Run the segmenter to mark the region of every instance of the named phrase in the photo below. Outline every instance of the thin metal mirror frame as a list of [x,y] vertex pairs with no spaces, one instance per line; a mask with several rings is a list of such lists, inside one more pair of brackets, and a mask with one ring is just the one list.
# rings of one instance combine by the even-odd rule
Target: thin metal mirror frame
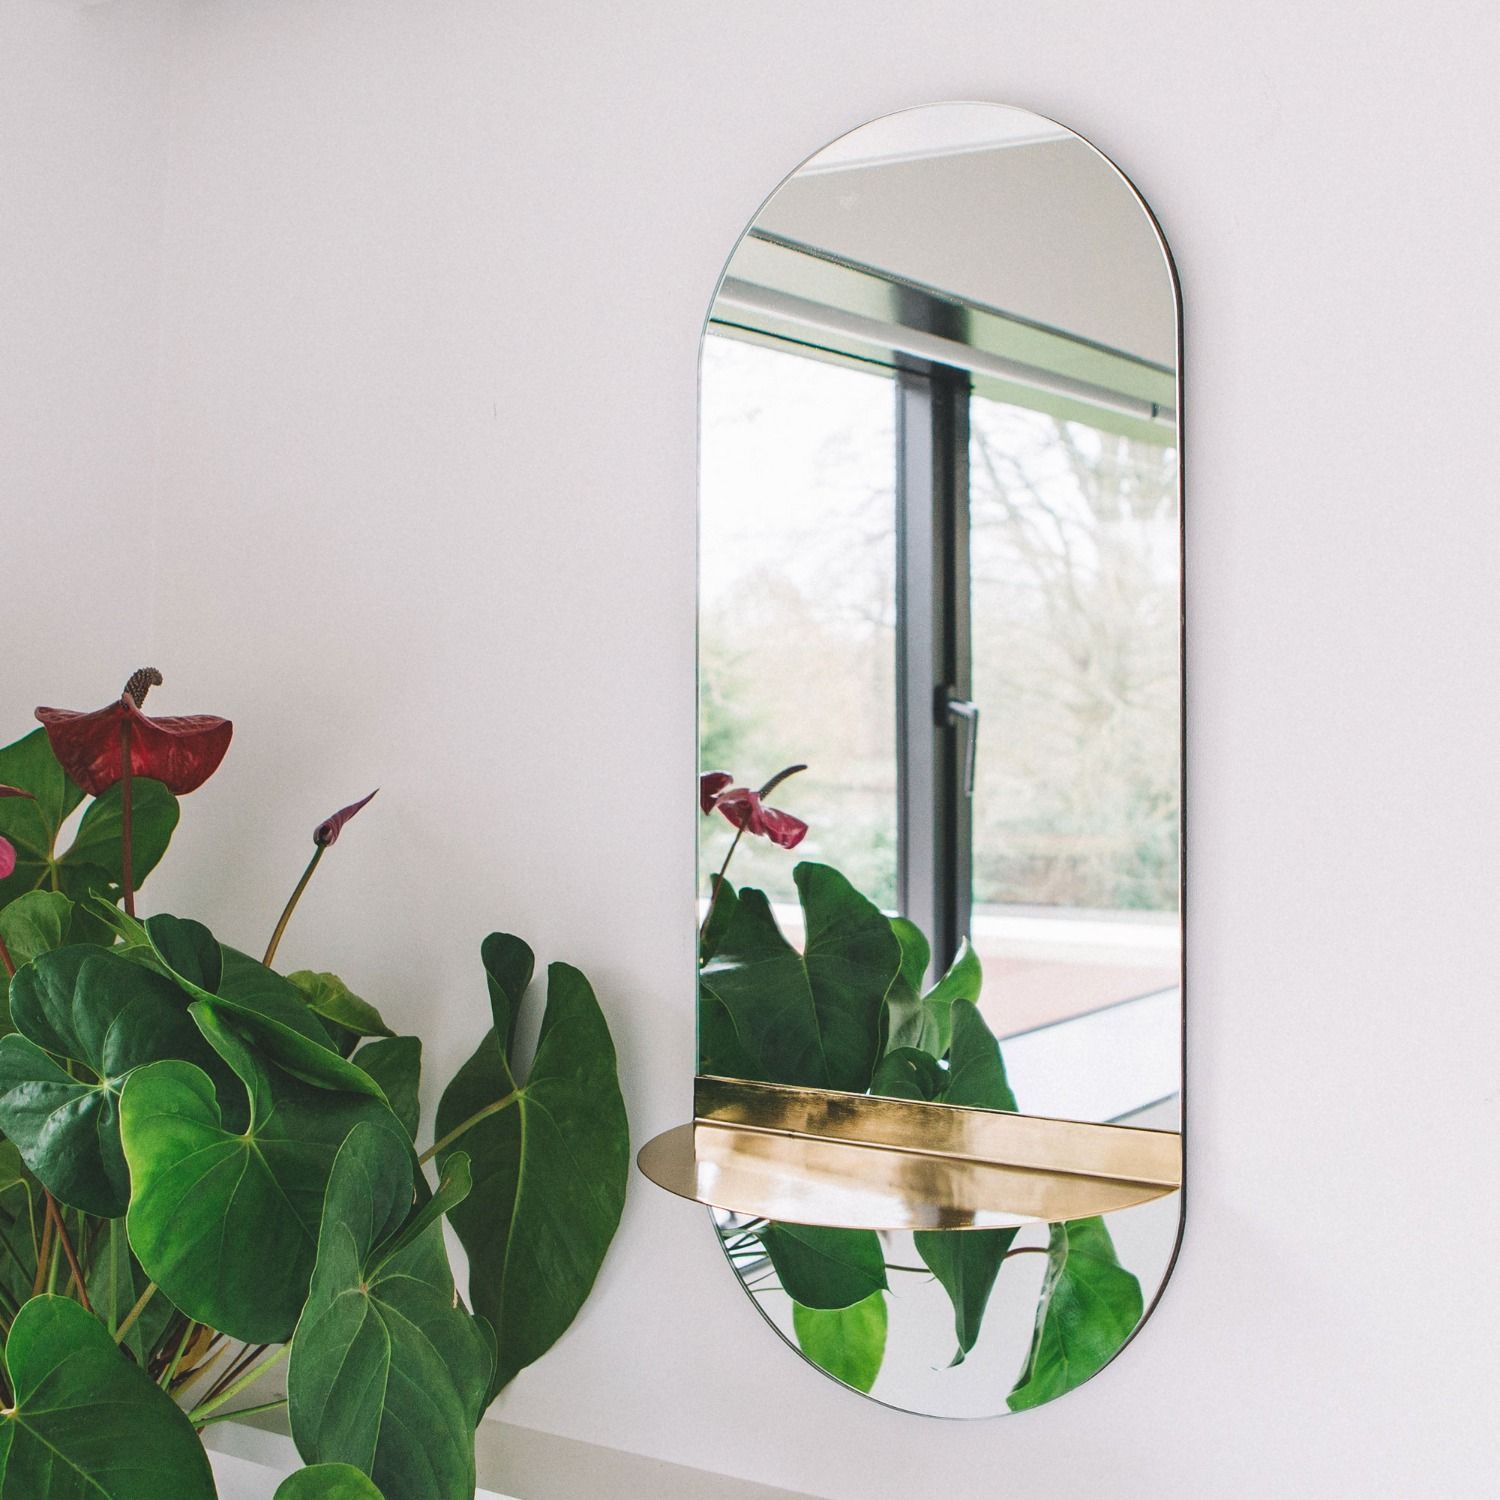
[[[1124,185],[1153,229],[1171,287],[1175,325],[1175,424],[1177,451],[1176,480],[1178,509],[1179,795],[1179,1087],[1182,1170],[1177,1228],[1168,1260],[1137,1324],[1109,1361],[1082,1385],[1089,1385],[1124,1353],[1150,1321],[1176,1269],[1186,1234],[1191,1174],[1188,1067],[1188,854],[1189,808],[1187,605],[1187,442],[1184,315],[1181,283],[1176,258],[1158,217],[1132,178],[1094,140],[1051,116],[1025,105],[1003,104],[993,100],[951,99],[926,102],[872,117],[817,147],[788,171],[762,199],[732,245],[709,300],[700,331],[695,389],[696,399],[694,493],[694,760],[699,763],[702,529],[701,525],[703,354],[718,301],[738,249],[773,200],[822,151],[871,124],[938,107],[1015,108],[1061,130],[1087,147]],[[851,1395],[901,1414],[955,1422],[989,1421],[1020,1414],[1003,1410],[981,1417],[912,1410],[856,1389],[808,1358],[754,1297],[747,1298],[766,1324],[803,1364]],[[695,944],[691,992],[696,1074],[698,1053],[697,1026],[698,973]],[[745,1293],[743,1282],[724,1248],[710,1208],[707,1215],[729,1272]],[[691,853],[695,892],[698,886],[699,858],[696,825]]]

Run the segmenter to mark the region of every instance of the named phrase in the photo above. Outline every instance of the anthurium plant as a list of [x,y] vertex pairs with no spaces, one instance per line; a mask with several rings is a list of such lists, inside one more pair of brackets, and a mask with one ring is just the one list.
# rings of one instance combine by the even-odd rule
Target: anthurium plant
[[[281,1500],[470,1500],[475,1490],[474,1428],[497,1393],[562,1335],[588,1296],[621,1216],[628,1164],[627,1127],[609,1028],[585,977],[564,962],[550,965],[539,1043],[528,1070],[516,1053],[517,1022],[534,975],[532,951],[519,937],[493,932],[479,949],[489,992],[489,1026],[438,1102],[434,1140],[421,1145],[420,1039],[394,1033],[377,1009],[332,972],[276,970],[275,953],[310,879],[368,796],[315,826],[311,857],[259,959],[185,916],[137,911],[139,889],[167,850],[183,798],[216,772],[232,741],[231,723],[215,716],[150,717],[143,706],[161,674],[145,669],[99,711],[36,710],[42,726],[0,751],[0,1324],[0,1500],[207,1500],[216,1490],[199,1434],[207,1425],[250,1410],[284,1409],[304,1467],[282,1485]],[[460,1292],[445,1246],[445,1219],[467,1252],[466,1295]]]
[[[929,941],[912,922],[884,913],[828,865],[803,861],[793,871],[808,939],[801,953],[784,937],[763,891],[729,884],[726,873],[735,850],[747,834],[793,850],[807,833],[806,822],[765,804],[766,795],[803,768],[798,764],[753,791],[724,772],[703,773],[698,794],[704,816],[721,815],[735,830],[710,890],[700,936],[699,1071],[716,1076],[1017,1112],[998,1042],[978,1009],[983,977],[979,959],[966,939],[943,977],[926,986],[931,957]],[[793,1305],[793,1328],[803,1354],[855,1389],[872,1390],[885,1356],[891,1274],[934,1276],[952,1303],[957,1367],[975,1347],[994,1285],[1008,1260],[1034,1247],[1014,1248],[1017,1228],[917,1232],[911,1237],[923,1267],[893,1266],[877,1232],[761,1222],[725,1226],[725,1251],[736,1266],[770,1265]],[[1104,1221],[1092,1218],[1048,1226],[1047,1263],[1030,1348],[1007,1402],[1012,1411],[1041,1405],[1087,1380],[1113,1358],[1140,1322],[1144,1305],[1138,1279],[1120,1265]]]

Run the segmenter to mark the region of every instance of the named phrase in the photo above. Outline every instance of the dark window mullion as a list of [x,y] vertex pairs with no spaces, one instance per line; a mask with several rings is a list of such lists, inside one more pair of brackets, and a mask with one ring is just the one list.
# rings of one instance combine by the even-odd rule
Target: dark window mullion
[[946,710],[949,698],[968,699],[971,691],[968,540],[968,378],[960,372],[938,369],[929,374],[902,370],[897,377],[897,513],[898,535],[897,652],[899,841],[898,846],[900,908],[931,937],[935,967],[940,972],[951,960],[970,922],[972,833],[969,802],[962,781],[963,740]]

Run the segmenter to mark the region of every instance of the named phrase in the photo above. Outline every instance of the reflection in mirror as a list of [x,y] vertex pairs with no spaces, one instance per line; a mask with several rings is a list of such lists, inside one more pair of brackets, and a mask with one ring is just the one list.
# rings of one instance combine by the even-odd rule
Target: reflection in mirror
[[[1167,1276],[1180,1224],[1179,1177],[1141,1164],[1180,1156],[1181,518],[1176,436],[1178,324],[1174,278],[1156,225],[1119,171],[1073,133],[1019,109],[957,104],[909,111],[856,130],[810,160],[775,193],[734,251],[711,313],[702,351],[700,578],[700,1076],[875,1097],[828,1117],[872,1122],[874,1150],[911,1152],[899,1180],[921,1182],[924,1150],[946,1195],[992,1180],[994,1163],[959,1163],[934,1146],[946,1107],[1136,1128],[1098,1133],[1100,1166],[1011,1160],[1006,1171],[1039,1173],[1036,1193],[956,1221],[992,1227],[924,1230],[920,1202],[839,1217],[726,1200],[733,1173],[713,1175],[707,1132],[745,1131],[734,1081],[698,1109],[695,1195],[710,1204],[728,1260],[770,1323],[810,1360],[851,1387],[908,1410],[971,1417],[1040,1405],[1090,1377],[1124,1346]],[[810,1141],[800,1189],[826,1181],[845,1147]],[[902,1137],[883,1099],[914,1101],[917,1139]],[[802,1150],[796,1127],[776,1121],[777,1161]]]

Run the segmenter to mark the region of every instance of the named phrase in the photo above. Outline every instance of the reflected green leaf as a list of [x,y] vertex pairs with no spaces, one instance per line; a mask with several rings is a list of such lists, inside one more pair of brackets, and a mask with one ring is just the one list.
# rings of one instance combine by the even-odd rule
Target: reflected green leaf
[[1111,1360],[1127,1340],[1143,1316],[1143,1299],[1138,1279],[1120,1265],[1104,1221],[1096,1217],[1050,1226],[1048,1267],[1039,1305],[1032,1343],[1021,1377],[1007,1399],[1012,1411],[1034,1408],[1081,1385]]
[[737,1075],[768,1082],[864,1093],[876,1063],[881,1008],[902,961],[902,951],[888,918],[829,866],[803,862],[793,871],[805,920],[805,950],[799,954],[780,933],[764,892],[744,887],[718,949],[700,970],[704,1000],[716,1003],[726,1012],[742,1057],[751,1064]]
[[358,1469],[346,1464],[317,1464],[297,1471],[285,1479],[276,1490],[273,1500],[384,1500],[383,1494],[370,1478]]
[[850,1307],[834,1310],[812,1309],[793,1303],[793,1325],[798,1344],[805,1356],[837,1379],[867,1395],[874,1386],[884,1359],[888,1328],[888,1310],[885,1292],[876,1292]]
[[884,1252],[875,1231],[773,1223],[756,1231],[775,1269],[782,1288],[792,1300],[809,1309],[832,1310],[847,1308],[887,1288]]

